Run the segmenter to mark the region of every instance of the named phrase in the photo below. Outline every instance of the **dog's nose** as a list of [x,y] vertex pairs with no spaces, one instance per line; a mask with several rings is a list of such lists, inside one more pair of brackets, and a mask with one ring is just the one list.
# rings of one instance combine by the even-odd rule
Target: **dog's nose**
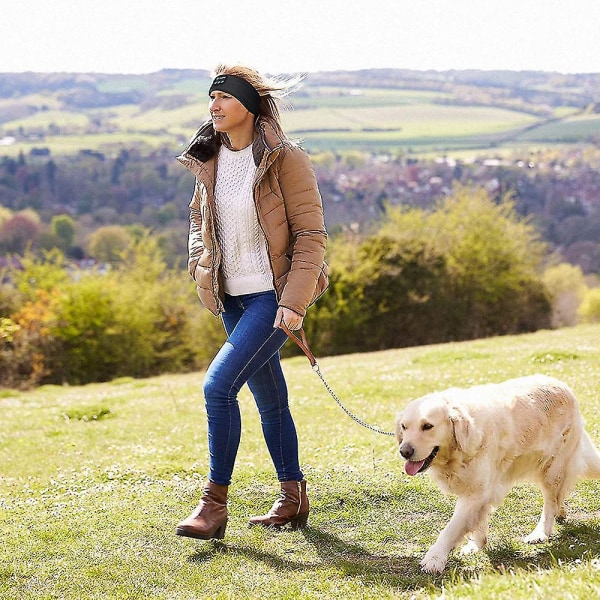
[[413,456],[414,452],[414,448],[410,445],[401,445],[400,448],[400,452],[401,456],[405,459],[409,459]]

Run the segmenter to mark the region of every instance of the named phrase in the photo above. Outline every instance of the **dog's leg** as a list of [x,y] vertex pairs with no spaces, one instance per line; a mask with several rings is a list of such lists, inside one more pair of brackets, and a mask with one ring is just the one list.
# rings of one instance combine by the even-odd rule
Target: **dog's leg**
[[543,509],[538,522],[533,531],[523,539],[524,542],[532,544],[546,542],[552,534],[555,516],[557,515],[558,507],[554,494],[548,492],[544,489],[544,502]]
[[558,475],[552,482],[545,481],[541,482],[541,487],[544,501],[541,515],[537,524],[533,531],[523,539],[524,542],[532,544],[545,542],[549,539],[553,532],[554,523],[556,518],[564,518],[566,513],[564,499],[569,492],[572,484],[572,480],[568,480]]
[[430,573],[441,573],[445,567],[449,553],[455,548],[468,533],[475,530],[481,532],[480,525],[482,521],[486,521],[486,532],[487,530],[487,516],[489,512],[488,504],[459,498],[452,517],[449,522],[439,535],[434,545],[429,549],[420,563],[423,570]]
[[487,540],[489,527],[489,522],[491,507],[489,507],[487,513],[483,514],[480,523],[469,536],[467,543],[460,550],[461,555],[465,555],[477,552],[483,548],[487,544]]
[[564,518],[566,514],[565,505],[565,499],[573,487],[577,473],[571,468],[572,458],[565,453],[552,463],[540,482],[544,502],[542,512],[535,529],[522,540],[527,543],[542,543],[547,541],[552,534],[556,518]]

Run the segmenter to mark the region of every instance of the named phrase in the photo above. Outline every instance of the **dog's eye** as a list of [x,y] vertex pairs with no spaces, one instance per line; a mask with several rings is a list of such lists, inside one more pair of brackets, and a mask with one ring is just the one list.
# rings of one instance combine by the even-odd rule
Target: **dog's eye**
[[406,426],[403,424],[401,424],[401,428],[402,430],[406,430]]
[[425,431],[432,429],[434,426],[433,424],[429,423],[424,423],[422,426],[422,430]]

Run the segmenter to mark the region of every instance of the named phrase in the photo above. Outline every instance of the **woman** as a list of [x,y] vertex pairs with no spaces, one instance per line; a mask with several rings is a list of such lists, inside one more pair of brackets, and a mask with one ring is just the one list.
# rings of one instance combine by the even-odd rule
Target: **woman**
[[241,425],[237,394],[247,382],[259,410],[264,438],[281,485],[281,493],[267,514],[250,518],[250,525],[305,527],[309,512],[306,484],[299,463],[297,434],[288,403],[287,389],[278,354],[287,337],[282,324],[293,330],[301,329],[307,308],[327,289],[327,276],[324,256],[326,241],[322,204],[313,169],[307,154],[287,138],[281,127],[277,100],[293,88],[287,83],[269,80],[248,67],[219,65],[209,91],[210,120],[203,125],[178,160],[194,173],[197,181],[190,205],[189,268],[203,305],[216,315],[221,315],[228,338],[207,370],[203,388],[208,419],[209,473],[198,507],[176,527],[176,534],[199,539],[223,538],[227,521],[227,496],[240,439]]

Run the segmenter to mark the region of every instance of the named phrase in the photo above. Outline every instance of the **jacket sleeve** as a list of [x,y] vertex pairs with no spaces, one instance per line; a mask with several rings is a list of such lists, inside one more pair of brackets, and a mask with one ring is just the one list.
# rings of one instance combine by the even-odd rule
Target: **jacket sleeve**
[[291,265],[279,304],[304,316],[307,308],[314,300],[318,280],[323,271],[324,259],[327,237],[324,221],[323,207],[315,173],[308,155],[300,148],[296,146],[286,149],[279,171],[279,183],[283,197],[291,241]]
[[188,248],[188,269],[191,276],[194,280],[197,265],[204,251],[204,245],[202,235],[202,220],[200,196],[200,187],[198,182],[196,181],[193,195],[189,205],[189,225]]

